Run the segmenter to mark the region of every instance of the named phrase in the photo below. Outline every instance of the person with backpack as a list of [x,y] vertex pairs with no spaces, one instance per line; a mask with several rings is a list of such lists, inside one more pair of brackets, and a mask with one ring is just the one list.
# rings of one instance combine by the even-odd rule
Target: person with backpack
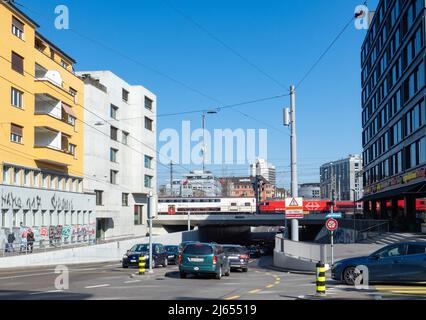
[[14,233],[10,233],[8,236],[7,241],[6,251],[9,252],[14,252],[14,249],[13,244],[16,239],[14,235]]
[[27,249],[31,254],[33,251],[33,245],[35,241],[34,234],[32,230],[30,228],[27,233]]

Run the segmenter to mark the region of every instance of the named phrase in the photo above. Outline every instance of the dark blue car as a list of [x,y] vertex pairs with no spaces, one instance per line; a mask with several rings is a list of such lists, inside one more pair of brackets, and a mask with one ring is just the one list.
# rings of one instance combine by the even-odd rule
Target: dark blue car
[[426,281],[426,242],[410,242],[404,243],[391,244],[377,251],[369,256],[346,259],[336,262],[332,268],[332,279],[343,282],[349,285],[355,285],[355,279],[359,276],[358,266],[367,266],[369,273],[369,282],[396,282],[400,283],[409,282],[422,282]]

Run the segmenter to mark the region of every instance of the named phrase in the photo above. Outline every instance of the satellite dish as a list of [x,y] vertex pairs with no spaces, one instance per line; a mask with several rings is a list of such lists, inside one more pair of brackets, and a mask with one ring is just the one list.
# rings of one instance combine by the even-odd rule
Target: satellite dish
[[50,70],[46,73],[45,78],[46,78],[50,81],[59,86],[62,87],[63,81],[61,76],[59,72],[55,70]]

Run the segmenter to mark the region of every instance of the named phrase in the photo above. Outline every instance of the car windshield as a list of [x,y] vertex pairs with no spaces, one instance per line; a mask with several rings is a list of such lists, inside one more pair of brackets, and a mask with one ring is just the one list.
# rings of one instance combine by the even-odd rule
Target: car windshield
[[224,247],[224,249],[225,253],[232,254],[242,254],[246,253],[246,250],[242,247]]
[[198,244],[189,244],[185,247],[184,254],[199,255],[209,255],[213,253],[213,249],[212,247],[208,245]]
[[174,253],[178,252],[178,246],[165,246],[165,250],[169,253]]
[[149,251],[149,245],[145,244],[137,244],[139,245],[135,245],[129,250],[132,252],[142,252]]

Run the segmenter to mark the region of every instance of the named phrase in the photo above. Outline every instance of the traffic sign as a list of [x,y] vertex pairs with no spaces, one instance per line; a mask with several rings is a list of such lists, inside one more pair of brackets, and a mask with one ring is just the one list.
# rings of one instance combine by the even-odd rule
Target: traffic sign
[[286,206],[286,213],[285,215],[286,219],[299,219],[304,218],[303,202],[303,198],[286,198],[285,202]]
[[331,218],[326,221],[326,226],[327,230],[332,231],[332,232],[337,230],[338,226],[338,221],[334,219]]
[[341,219],[343,215],[342,213],[336,212],[334,213],[330,213],[326,215],[326,218],[328,218]]

